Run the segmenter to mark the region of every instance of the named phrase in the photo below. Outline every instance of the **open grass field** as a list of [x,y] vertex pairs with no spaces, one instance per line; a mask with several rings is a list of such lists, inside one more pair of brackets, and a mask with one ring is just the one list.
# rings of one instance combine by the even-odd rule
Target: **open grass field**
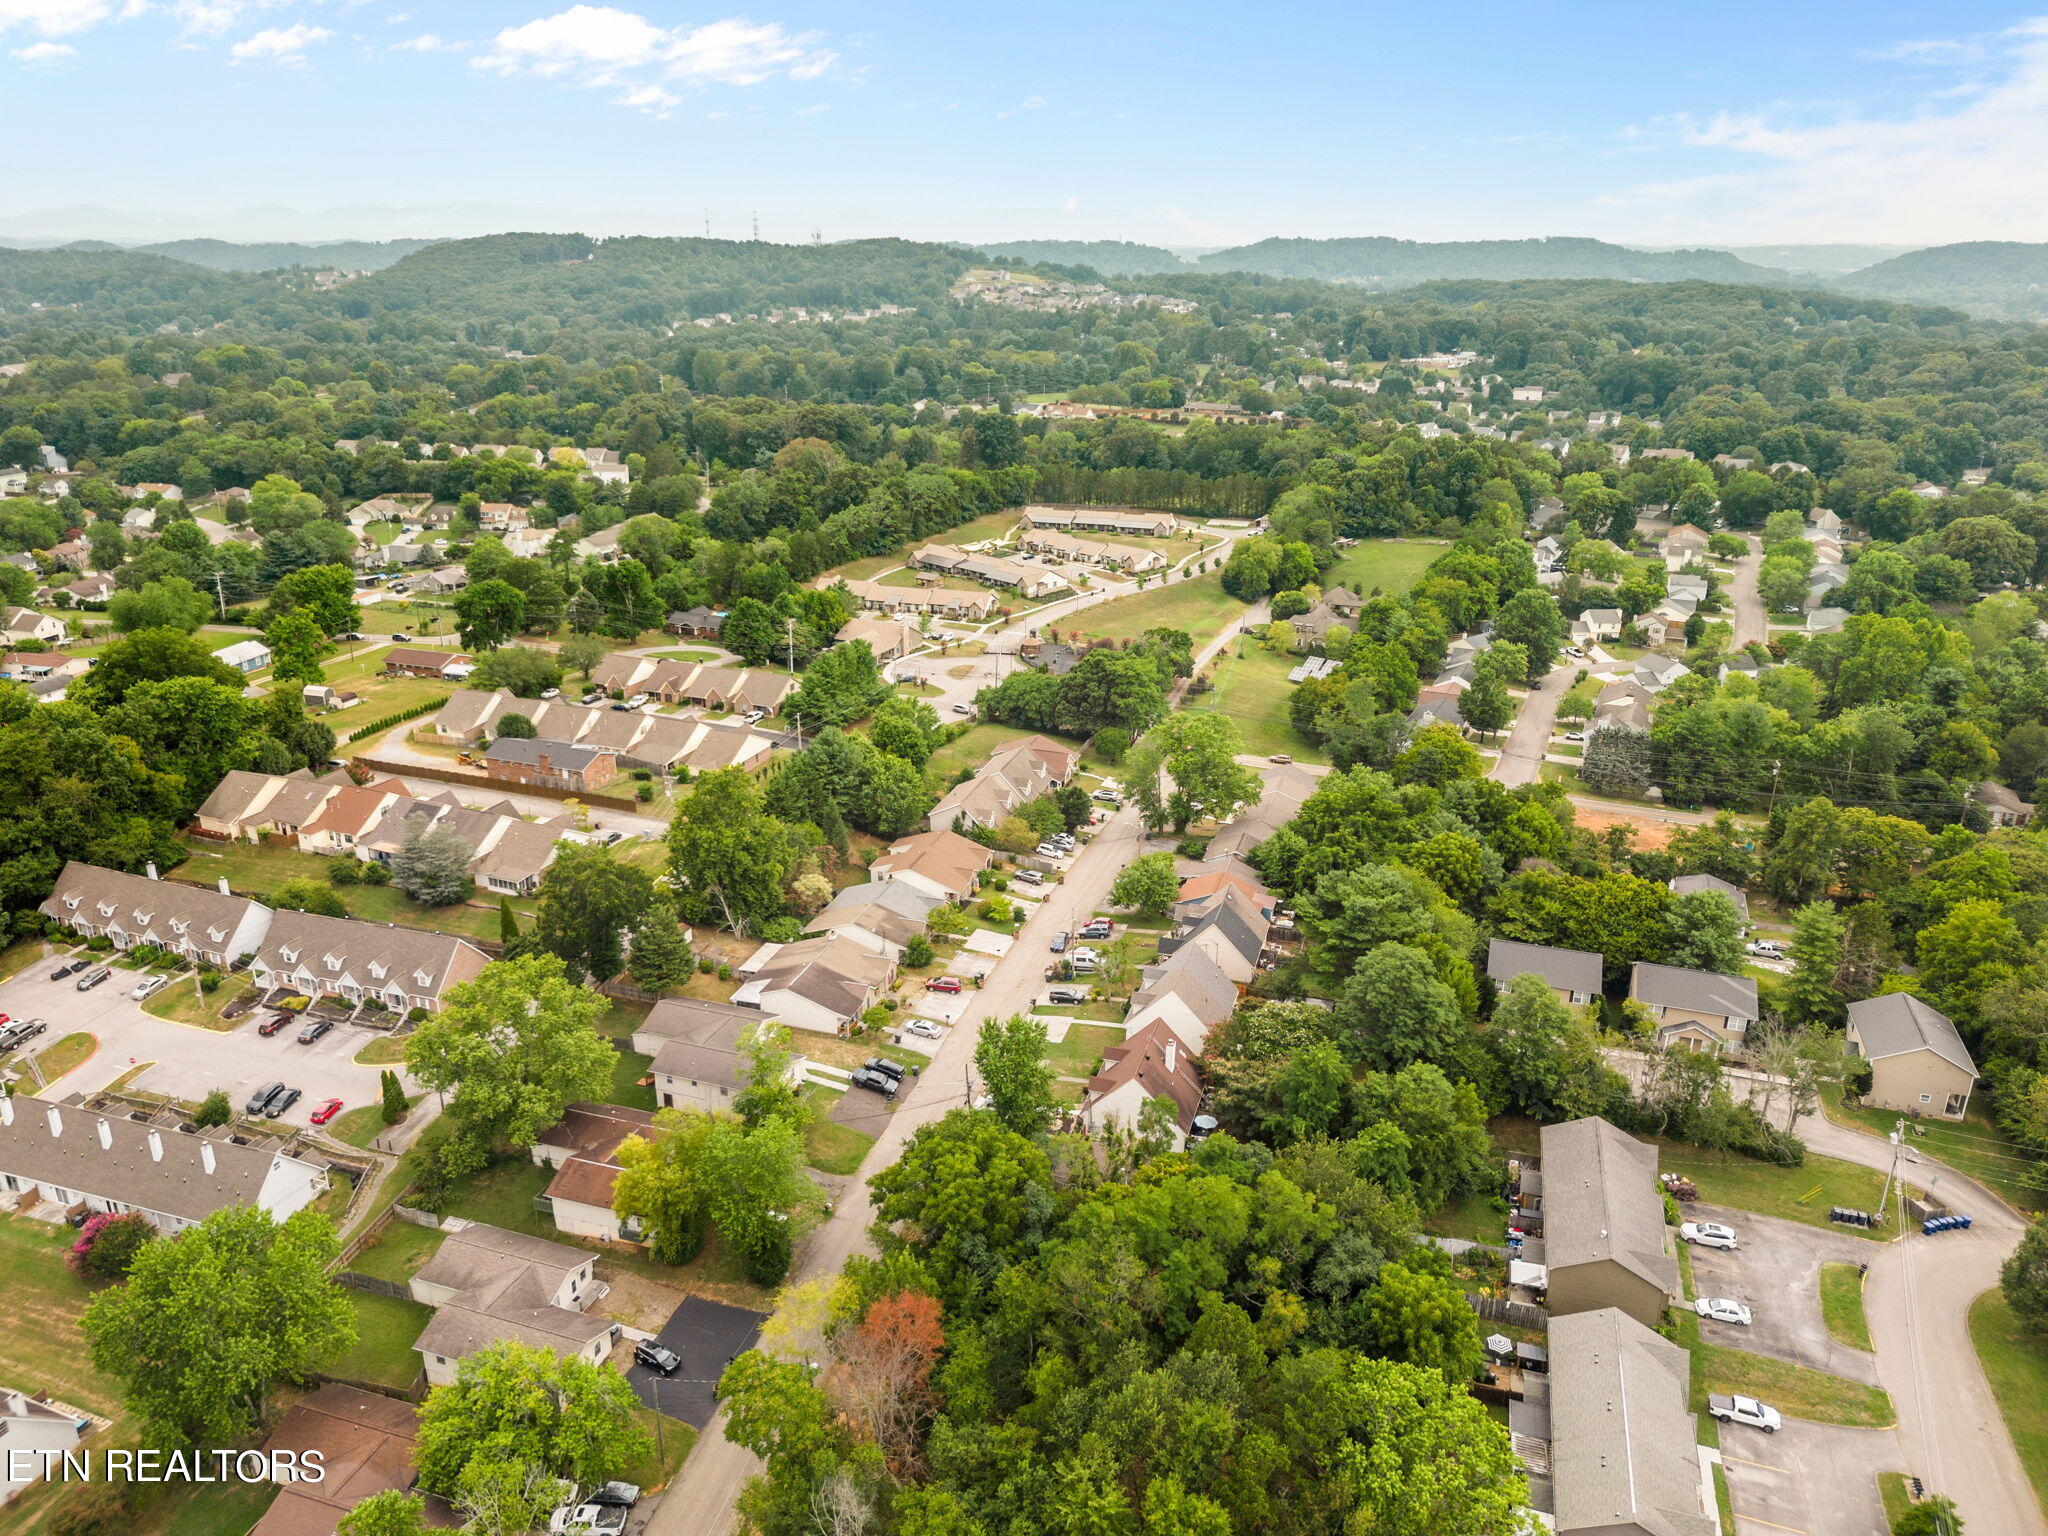
[[1883,1176],[1875,1170],[1810,1153],[1799,1167],[1782,1168],[1729,1152],[1710,1150],[1659,1140],[1660,1169],[1694,1179],[1702,1200],[1881,1241],[1894,1234],[1896,1223],[1874,1229],[1834,1227],[1827,1220],[1830,1207],[1838,1205],[1873,1211],[1882,1192]]
[[1703,1342],[1694,1347],[1692,1408],[1703,1412],[1708,1394],[1753,1396],[1791,1417],[1853,1427],[1888,1427],[1896,1422],[1896,1414],[1888,1394],[1877,1388],[1776,1359]]
[[1819,1278],[1823,1316],[1830,1335],[1838,1342],[1855,1349],[1871,1351],[1873,1347],[1863,1302],[1863,1276],[1857,1266],[1840,1262],[1829,1262],[1822,1265]]
[[88,1032],[74,1032],[65,1035],[35,1056],[35,1062],[46,1083],[53,1083],[85,1063],[98,1049],[98,1040]]
[[1250,640],[1241,640],[1215,665],[1212,692],[1194,696],[1195,707],[1229,717],[1238,727],[1246,751],[1264,756],[1283,752],[1305,762],[1326,763],[1329,757],[1293,727],[1288,713],[1295,686],[1286,679],[1299,657],[1269,652]]
[[1423,1219],[1423,1231],[1439,1236],[1450,1237],[1498,1246],[1506,1241],[1506,1213],[1497,1195],[1475,1193],[1458,1197]]
[[1197,650],[1245,611],[1245,605],[1223,591],[1220,574],[1178,580],[1080,611],[1059,627],[1085,637],[1117,639],[1137,638],[1150,628],[1164,627],[1182,630],[1193,636]]
[[1045,1060],[1057,1074],[1069,1077],[1090,1077],[1100,1069],[1105,1048],[1124,1041],[1125,1033],[1121,1026],[1077,1024],[1068,1028],[1064,1039],[1049,1046]]
[[[2003,1134],[1992,1119],[1982,1096],[1972,1101],[1966,1119],[1958,1124],[1929,1119],[1908,1120],[1907,1143],[1917,1152],[1936,1159],[1984,1183],[2017,1209],[2030,1213],[2040,1213],[2048,1202],[2048,1192],[2025,1182],[2026,1171],[2040,1166],[2040,1159]],[[1828,1102],[1824,1110],[1835,1121],[1881,1137],[1888,1136],[1901,1116],[1894,1112]]]
[[191,972],[173,978],[171,983],[144,1003],[144,1011],[158,1017],[211,1030],[231,1030],[239,1020],[223,1018],[223,1011],[250,990],[251,983],[244,975],[227,975],[210,995],[195,988]]
[[[332,861],[288,847],[192,839],[186,845],[190,857],[174,871],[180,879],[211,885],[224,875],[236,894],[261,898],[292,878],[311,878],[326,882]],[[460,904],[437,908],[420,905],[394,886],[334,886],[350,917],[495,941],[499,934],[498,901],[494,895],[483,905]],[[522,918],[532,919],[534,902],[515,897],[511,905]]]
[[394,1217],[346,1266],[354,1272],[402,1284],[406,1282],[438,1251],[445,1239],[445,1233]]
[[0,1218],[0,1332],[0,1381],[12,1388],[33,1393],[42,1391],[94,1413],[112,1417],[121,1412],[120,1385],[94,1370],[78,1319],[97,1287],[87,1285],[67,1268],[65,1255],[75,1235],[68,1229],[9,1214]]
[[323,1366],[331,1375],[400,1390],[405,1389],[422,1370],[422,1359],[412,1346],[433,1315],[433,1309],[417,1302],[350,1289],[345,1292],[355,1307],[358,1339],[352,1348]]
[[2048,1341],[2022,1327],[2014,1317],[2001,1292],[1995,1288],[1978,1297],[1970,1311],[1971,1334],[1979,1358],[2038,1501],[2048,1509]]
[[851,1175],[857,1171],[874,1141],[873,1137],[850,1127],[819,1118],[806,1129],[807,1160],[810,1166],[828,1174]]
[[1376,540],[1360,544],[1344,552],[1342,558],[1322,577],[1322,587],[1343,586],[1367,598],[1379,592],[1394,596],[1411,589],[1428,565],[1449,547],[1442,541]]
[[[935,784],[949,785],[961,770],[978,768],[994,752],[1005,744],[1039,734],[1023,728],[991,723],[981,723],[973,726],[959,737],[933,753],[927,764],[927,776]],[[1069,739],[1049,735],[1049,739],[1075,744]]]

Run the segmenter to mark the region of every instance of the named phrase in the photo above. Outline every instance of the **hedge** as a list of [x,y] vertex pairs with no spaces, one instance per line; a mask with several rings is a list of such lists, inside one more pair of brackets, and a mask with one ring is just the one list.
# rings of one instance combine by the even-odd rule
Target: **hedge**
[[448,702],[448,695],[425,701],[410,709],[394,713],[352,730],[347,735],[338,738],[338,744],[352,742],[359,738],[386,730],[394,726],[438,710]]

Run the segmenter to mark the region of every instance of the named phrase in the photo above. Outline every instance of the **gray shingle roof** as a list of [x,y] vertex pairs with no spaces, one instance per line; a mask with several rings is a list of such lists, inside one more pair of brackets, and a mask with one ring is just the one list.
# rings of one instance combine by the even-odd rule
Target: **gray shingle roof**
[[611,750],[537,738],[501,738],[493,743],[486,755],[490,761],[539,766],[543,757],[547,758],[550,768],[561,771],[582,771]]
[[1602,989],[1603,956],[1599,953],[1567,949],[1497,938],[1489,941],[1487,976],[1498,984],[1506,985],[1517,975],[1527,972],[1537,974],[1551,987],[1570,991],[1598,994]]
[[1756,982],[1749,978],[1643,962],[1636,963],[1632,969],[1630,995],[1646,1004],[1746,1020],[1759,1019]]
[[1872,1060],[1926,1049],[1974,1077],[1977,1069],[1954,1024],[1944,1015],[1911,994],[1897,993],[1851,1002],[1848,1011],[1848,1025],[1855,1031],[1865,1058]]
[[1747,897],[1741,888],[1719,877],[1704,872],[1674,876],[1669,882],[1669,889],[1676,895],[1707,893],[1720,895],[1730,903],[1746,922],[1749,915]]
[[1549,1324],[1551,1455],[1557,1533],[1639,1531],[1651,1536],[1717,1536],[1718,1520],[1704,1511],[1694,1420],[1688,1409],[1689,1355],[1615,1307],[1552,1318]]
[[1635,1140],[1596,1116],[1542,1128],[1540,1135],[1546,1261],[1551,1268],[1612,1261],[1673,1296],[1678,1294],[1677,1261],[1665,1251],[1665,1223],[1655,1147]]

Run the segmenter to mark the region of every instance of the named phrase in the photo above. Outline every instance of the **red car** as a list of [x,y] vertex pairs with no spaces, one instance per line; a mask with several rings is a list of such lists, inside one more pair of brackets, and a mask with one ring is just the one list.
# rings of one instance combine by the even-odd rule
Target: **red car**
[[310,1123],[315,1126],[324,1126],[342,1111],[343,1101],[339,1099],[330,1099],[324,1103],[311,1114]]
[[273,1013],[258,1026],[257,1032],[264,1037],[275,1036],[293,1017],[289,1012],[279,1011]]
[[962,982],[957,978],[949,976],[941,976],[928,980],[927,985],[927,991],[947,993],[960,993],[962,989]]

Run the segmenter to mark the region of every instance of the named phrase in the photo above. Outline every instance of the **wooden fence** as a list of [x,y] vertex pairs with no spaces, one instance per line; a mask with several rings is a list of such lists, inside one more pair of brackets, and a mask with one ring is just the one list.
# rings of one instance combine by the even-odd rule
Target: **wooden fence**
[[1486,1321],[1539,1330],[1547,1327],[1547,1313],[1544,1308],[1510,1299],[1483,1295],[1467,1292],[1467,1300],[1477,1314]]
[[350,759],[352,765],[372,773],[421,778],[471,787],[488,793],[529,795],[566,802],[573,801],[598,809],[645,814],[647,809],[634,799],[589,792],[580,792],[547,785],[516,783],[424,764],[394,762],[358,756]]

